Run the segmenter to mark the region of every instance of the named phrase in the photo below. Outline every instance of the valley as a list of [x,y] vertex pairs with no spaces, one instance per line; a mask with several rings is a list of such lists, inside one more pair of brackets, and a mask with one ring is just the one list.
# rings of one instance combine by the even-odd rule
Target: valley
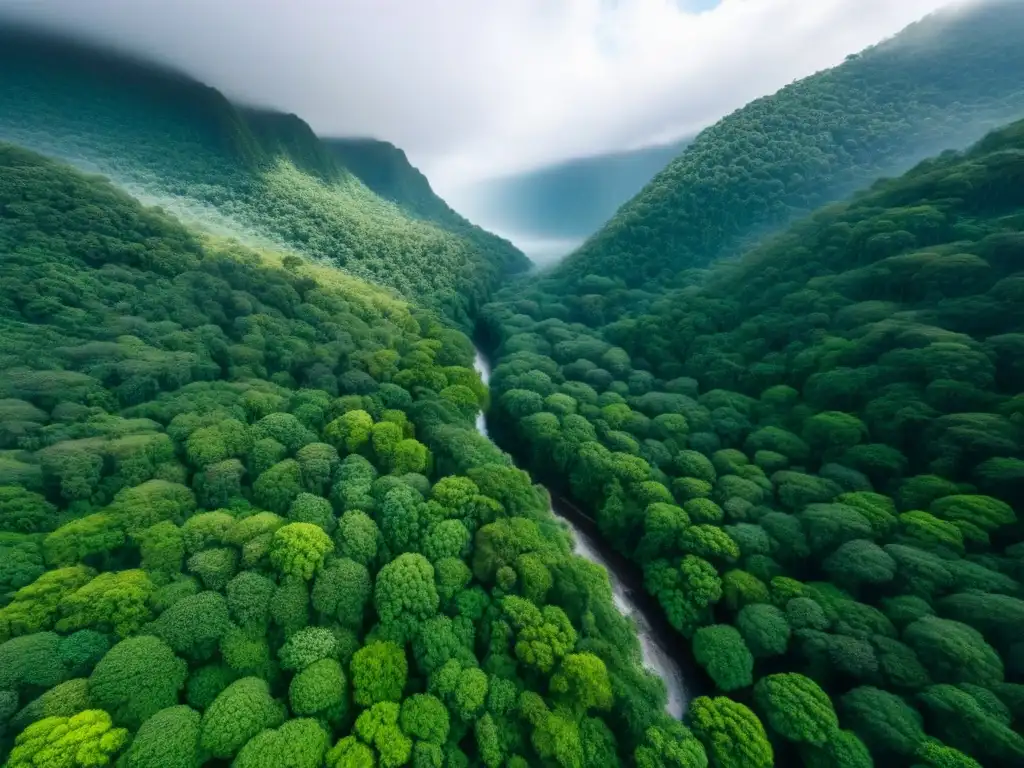
[[[666,691],[666,712],[675,719],[682,719],[696,682],[692,661],[680,652],[671,628],[658,611],[657,604],[643,591],[642,576],[639,570],[601,540],[593,521],[561,496],[557,496],[548,491],[549,504],[554,517],[566,525],[572,536],[574,553],[607,571],[615,606],[622,615],[634,622],[642,650],[642,663],[664,683]],[[477,349],[473,364],[485,385],[489,383],[490,371],[484,355]],[[488,436],[486,414],[481,411],[476,420],[477,431]],[[683,666],[690,666],[689,674],[684,674]]]
[[150,61],[35,28],[0,23],[0,764],[10,768],[740,768],[1014,768],[1024,764],[1024,54],[1024,4],[983,0],[940,10],[838,64],[755,100],[680,144],[571,162],[503,182],[507,196],[485,201],[516,221],[532,220],[538,240],[490,233],[440,197],[403,149],[382,138],[320,135],[299,116],[234,101],[201,80]]

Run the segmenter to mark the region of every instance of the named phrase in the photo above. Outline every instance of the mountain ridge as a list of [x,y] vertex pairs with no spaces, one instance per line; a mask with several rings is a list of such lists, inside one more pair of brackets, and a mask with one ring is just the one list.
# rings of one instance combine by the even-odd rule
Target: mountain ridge
[[[299,116],[233,103],[217,90],[178,71],[134,57],[24,26],[0,26],[0,137],[110,177],[147,198],[171,205],[178,215],[287,248],[314,259],[323,260],[441,310],[462,327],[469,327],[477,308],[506,276],[528,269],[529,261],[509,242],[487,232],[457,215],[425,184],[415,209],[374,193]],[[391,166],[391,173],[410,176],[406,186],[416,186],[421,176],[410,164]],[[358,167],[363,176],[372,176],[373,156]]]
[[1024,94],[1018,74],[1024,70],[1024,51],[1017,42],[1024,33],[1024,6],[1007,0],[988,0],[974,7],[935,13],[890,38],[848,58],[843,64],[803,79],[748,104],[701,132],[692,143],[604,226],[556,268],[555,274],[575,281],[589,273],[622,278],[637,286],[649,279],[663,280],[682,268],[699,267],[736,249],[745,238],[776,229],[800,214],[845,195],[881,176],[899,173],[930,154],[980,139],[988,130],[1024,114]]

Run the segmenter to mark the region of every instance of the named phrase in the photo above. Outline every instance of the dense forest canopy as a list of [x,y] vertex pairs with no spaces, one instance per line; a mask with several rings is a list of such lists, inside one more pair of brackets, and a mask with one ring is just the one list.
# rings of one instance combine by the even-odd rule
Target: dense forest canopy
[[0,748],[11,766],[234,766],[615,766],[652,750],[704,751],[692,733],[664,715],[665,688],[642,668],[634,627],[614,609],[606,572],[571,554],[571,538],[550,513],[546,494],[472,426],[487,393],[472,365],[473,347],[465,336],[399,298],[328,268],[199,237],[157,209],[146,209],[107,183],[9,145],[0,145],[0,573]]
[[[979,768],[1024,766],[1024,120],[1003,124],[1024,112],[1024,5],[992,0],[927,19],[856,57],[743,108],[709,129],[559,270],[499,285],[526,265],[521,253],[456,215],[395,146],[372,140],[320,140],[299,117],[233,105],[215,90],[151,65],[22,31],[0,31],[0,136],[23,146],[0,143],[0,763],[11,768],[400,768],[770,768]],[[634,565],[705,685],[680,722],[666,715],[666,687],[643,666],[636,625],[617,611],[606,570],[573,554],[574,540],[526,469],[592,517],[601,536]],[[472,326],[492,357],[491,392],[474,369]],[[473,427],[480,410],[506,453]]]
[[[1024,528],[1018,515],[1024,484],[1024,120],[991,134],[965,153],[948,152],[843,203],[827,207],[733,261],[689,273],[686,286],[649,295],[610,278],[587,277],[585,296],[574,296],[557,277],[506,290],[483,314],[494,349],[492,433],[543,478],[592,511],[604,536],[645,570],[645,585],[715,682],[719,697],[697,700],[687,717],[692,728],[721,728],[707,749],[717,767],[773,764],[836,765],[1012,766],[1024,762]],[[600,327],[624,308],[630,314]]]
[[801,80],[740,109],[704,131],[610,221],[557,269],[557,274],[574,283],[589,274],[622,279],[634,287],[649,279],[664,280],[683,268],[700,266],[735,249],[743,239],[758,235],[886,175],[898,172],[942,149],[964,146],[1005,121],[1024,116],[1024,89],[1020,88],[1024,61],[1024,4],[1011,0],[992,0],[930,16],[835,68]]
[[[143,197],[155,200],[181,215],[230,232],[243,232],[337,266],[354,275],[394,289],[424,305],[440,310],[468,328],[470,316],[504,277],[529,266],[527,260],[511,244],[470,224],[420,184],[418,170],[369,150],[345,155],[320,140],[299,117],[236,106],[215,90],[179,74],[75,43],[16,28],[0,28],[0,137],[112,177]],[[384,172],[417,191],[415,207],[374,190],[374,179]],[[349,159],[359,170],[345,167]]]

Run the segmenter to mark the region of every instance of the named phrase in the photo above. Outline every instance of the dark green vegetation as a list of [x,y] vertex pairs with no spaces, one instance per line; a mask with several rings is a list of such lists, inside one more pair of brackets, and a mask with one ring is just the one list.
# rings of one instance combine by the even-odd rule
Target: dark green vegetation
[[17,30],[0,28],[0,137],[102,173],[183,216],[226,231],[245,231],[398,291],[468,327],[471,315],[503,277],[529,265],[512,245],[468,223],[436,197],[417,170],[373,146],[356,142],[324,143],[298,117],[233,106],[217,91],[177,74],[71,43]]
[[527,281],[484,310],[486,330],[496,349],[490,424],[501,443],[594,514],[604,536],[644,568],[645,583],[722,694],[694,701],[686,720],[719,768],[772,765],[850,766],[1015,766],[1024,764],[1024,529],[1014,509],[1024,494],[1024,121],[994,132],[965,153],[947,152],[844,203],[825,208],[733,261],[689,272],[659,295],[629,289],[622,281],[590,275],[574,294],[558,276]]
[[430,314],[332,269],[197,236],[157,209],[146,209],[101,178],[87,177],[22,149],[0,144],[0,663],[0,747],[12,768],[188,768],[202,764],[270,768],[404,766],[429,767],[554,765],[574,767],[705,765],[703,746],[690,732],[664,715],[664,686],[642,669],[634,627],[614,609],[606,572],[571,553],[570,536],[552,516],[546,494],[472,426],[487,393],[473,369],[470,340]]
[[880,176],[901,172],[935,152],[968,144],[1004,122],[1024,116],[1021,74],[1024,69],[1024,6],[1016,0],[991,0],[975,8],[934,15],[833,69],[802,80],[746,106],[699,134],[690,146],[558,270],[574,283],[590,274],[622,279],[634,287],[649,279],[671,280],[679,270],[704,266],[714,258],[734,252],[741,243],[868,184]]

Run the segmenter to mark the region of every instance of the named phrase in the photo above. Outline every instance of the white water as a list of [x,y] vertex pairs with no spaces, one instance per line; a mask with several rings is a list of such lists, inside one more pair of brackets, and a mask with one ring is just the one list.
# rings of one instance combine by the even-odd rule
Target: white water
[[[665,683],[667,694],[666,711],[674,718],[681,719],[688,704],[688,697],[681,669],[666,648],[652,632],[650,623],[641,608],[635,603],[630,590],[622,581],[601,553],[598,545],[569,520],[552,508],[552,513],[571,530],[575,542],[574,553],[602,567],[607,571],[613,594],[614,603],[619,611],[635,623],[641,646],[644,665]],[[474,365],[485,384],[489,383],[490,371],[481,353],[477,350]],[[481,412],[476,418],[476,429],[487,436],[486,416]]]

